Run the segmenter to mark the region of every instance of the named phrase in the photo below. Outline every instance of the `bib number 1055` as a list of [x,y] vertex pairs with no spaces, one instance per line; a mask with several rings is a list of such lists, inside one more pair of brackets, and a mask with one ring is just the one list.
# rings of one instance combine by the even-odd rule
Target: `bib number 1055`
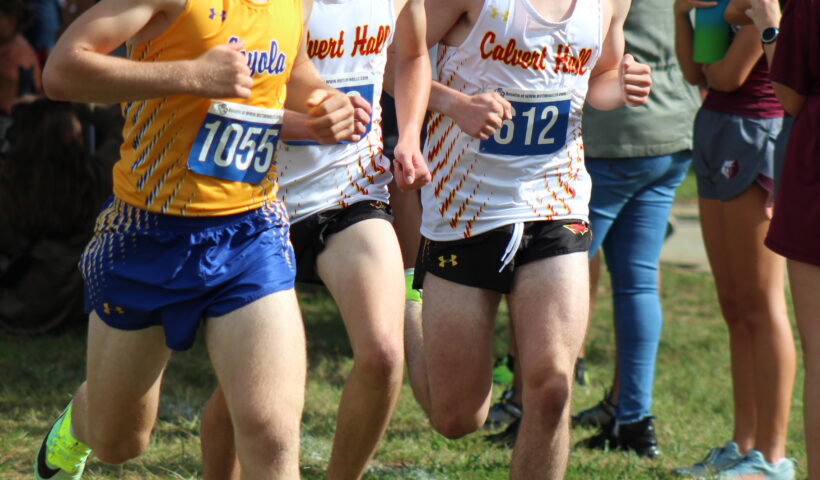
[[502,125],[489,139],[480,141],[479,152],[503,155],[540,155],[553,153],[564,147],[567,135],[569,114],[571,106],[571,95],[567,92],[536,92],[496,89],[496,91],[507,99],[512,107],[512,119],[503,121]]
[[239,181],[251,184],[258,184],[264,179],[272,165],[282,123],[282,111],[225,102],[220,102],[212,104],[191,148],[187,163],[189,169],[197,173],[232,181]]

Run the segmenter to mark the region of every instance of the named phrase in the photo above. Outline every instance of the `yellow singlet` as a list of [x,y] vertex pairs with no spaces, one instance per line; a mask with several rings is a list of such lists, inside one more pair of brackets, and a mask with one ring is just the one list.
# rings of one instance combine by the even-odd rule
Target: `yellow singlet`
[[170,27],[154,40],[129,47],[129,57],[134,61],[149,62],[194,59],[216,45],[244,41],[243,53],[253,74],[253,85],[249,99],[212,100],[190,95],[177,95],[122,104],[125,121],[121,158],[114,168],[114,196],[136,207],[163,214],[190,216],[212,216],[233,214],[257,208],[276,199],[276,169],[272,161],[286,93],[286,86],[302,35],[301,0],[270,0],[266,3],[247,0],[188,0],[185,9]]

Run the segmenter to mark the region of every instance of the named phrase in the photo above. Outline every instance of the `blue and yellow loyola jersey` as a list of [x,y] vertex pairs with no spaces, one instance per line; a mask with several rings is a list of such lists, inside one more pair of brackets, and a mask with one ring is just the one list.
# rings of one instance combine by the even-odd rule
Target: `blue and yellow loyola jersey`
[[189,95],[176,95],[122,104],[125,121],[121,158],[114,168],[114,192],[117,197],[134,206],[158,213],[187,216],[213,216],[233,214],[253,209],[276,199],[276,171],[273,159],[281,125],[286,86],[302,35],[301,0],[188,0],[184,10],[167,30],[151,41],[129,47],[130,59],[142,62],[188,60],[196,58],[218,45],[244,41],[243,51],[254,78],[250,98],[215,100]]

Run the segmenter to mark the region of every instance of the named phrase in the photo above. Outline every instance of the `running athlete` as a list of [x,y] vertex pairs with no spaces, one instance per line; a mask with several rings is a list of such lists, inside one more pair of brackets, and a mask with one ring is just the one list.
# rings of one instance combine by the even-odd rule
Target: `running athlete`
[[[403,267],[398,243],[390,221],[387,185],[391,182],[390,164],[382,154],[381,109],[379,105],[388,51],[394,75],[400,137],[394,151],[394,173],[399,187],[416,188],[430,179],[421,155],[419,139],[422,119],[427,105],[431,75],[425,40],[424,0],[360,0],[352,1],[316,0],[307,30],[307,53],[327,83],[373,103],[373,118],[360,142],[321,146],[306,142],[294,142],[282,147],[277,159],[280,191],[292,223],[291,238],[296,254],[298,282],[324,283],[338,304],[354,352],[354,366],[346,382],[339,407],[335,437],[327,473],[327,479],[360,479],[386,428],[400,391],[403,369]],[[217,390],[206,408],[202,420],[202,444],[205,480],[240,478],[233,451],[230,420],[221,392]],[[305,115],[286,110],[283,131],[302,135]]]
[[[45,437],[35,461],[35,479],[80,479],[90,450],[105,463],[121,463],[144,452],[156,417],[162,375],[172,350],[188,349],[203,318],[208,352],[232,414],[244,479],[298,479],[299,425],[304,398],[305,340],[293,288],[294,264],[285,209],[277,197],[276,170],[272,164],[285,106],[308,113],[311,132],[326,143],[352,136],[354,110],[346,95],[322,83],[302,49],[302,0],[103,0],[78,18],[61,37],[45,69],[45,91],[54,98],[94,102],[122,102],[125,121],[121,158],[114,168],[114,196],[100,214],[95,233],[80,262],[90,314],[86,380]],[[107,52],[128,41],[128,59],[109,56]]]
[[[423,323],[411,317],[406,326],[406,345],[414,393],[438,432],[455,439],[482,427],[490,403],[493,324],[501,296],[507,294],[523,373],[524,413],[511,465],[511,479],[563,478],[569,450],[569,404],[574,362],[583,338],[588,308],[587,215],[590,181],[584,167],[581,134],[581,109],[585,100],[599,110],[644,103],[650,90],[649,68],[624,55],[623,23],[629,7],[628,0],[429,0],[426,6],[428,14],[428,45],[439,43],[437,68],[439,81],[433,84],[429,107],[435,112],[430,121],[426,149],[433,179],[422,191],[423,211],[422,240],[415,280],[424,287]],[[486,113],[493,115],[495,122],[484,122]]]

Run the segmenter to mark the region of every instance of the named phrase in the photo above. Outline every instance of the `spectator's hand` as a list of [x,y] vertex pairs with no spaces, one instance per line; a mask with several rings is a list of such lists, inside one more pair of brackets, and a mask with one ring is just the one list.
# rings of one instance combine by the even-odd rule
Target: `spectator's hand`
[[646,103],[650,92],[651,82],[651,71],[648,65],[637,62],[631,54],[626,54],[622,59],[619,71],[619,78],[623,96],[626,105],[634,107],[642,105]]
[[334,144],[344,140],[351,140],[355,138],[356,124],[356,111],[350,97],[336,89],[321,89],[313,92],[307,100],[308,114],[313,118],[307,121],[307,125],[313,137],[322,144]]
[[503,120],[512,120],[512,108],[509,102],[497,93],[491,92],[463,97],[467,100],[461,101],[452,112],[452,117],[463,132],[471,136],[485,140],[492,136],[501,125]]
[[778,27],[780,23],[781,13],[780,6],[778,0],[750,0],[750,8],[745,11],[746,15],[752,20],[757,28],[761,32],[768,27]]
[[407,191],[417,189],[430,182],[431,176],[427,164],[420,151],[418,144],[412,145],[400,140],[394,149],[393,174],[397,185],[400,190]]
[[247,65],[247,61],[240,51],[244,45],[243,41],[214,46],[192,62],[193,83],[192,94],[208,98],[249,98],[252,85],[251,71]]
[[675,16],[688,15],[690,11],[694,8],[709,8],[714,7],[718,4],[716,1],[694,0],[675,0],[673,8]]
[[723,14],[724,19],[729,23],[735,25],[747,25],[753,22],[751,20],[745,13],[750,6],[750,0],[730,0]]

